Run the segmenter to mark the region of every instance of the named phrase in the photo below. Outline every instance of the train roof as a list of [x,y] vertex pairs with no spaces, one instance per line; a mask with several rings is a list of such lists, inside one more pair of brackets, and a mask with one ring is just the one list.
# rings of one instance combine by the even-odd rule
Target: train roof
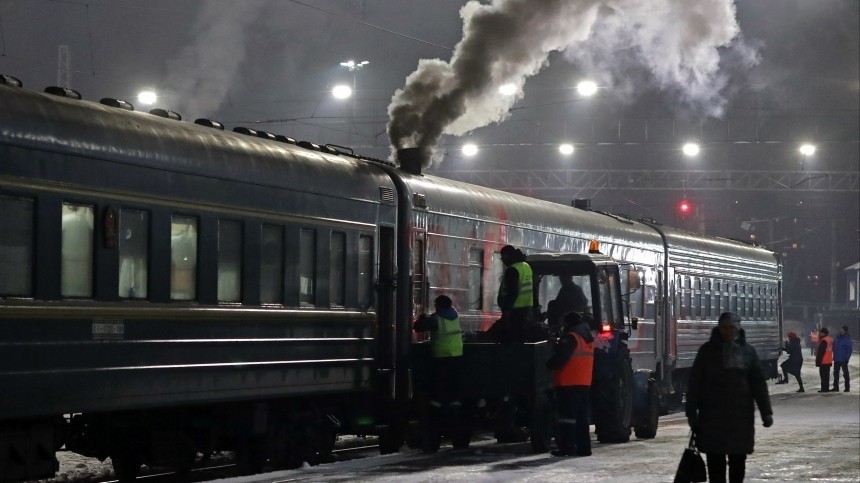
[[339,197],[379,201],[381,185],[394,190],[393,182],[383,169],[357,157],[319,152],[292,144],[241,133],[220,130],[194,123],[170,119],[143,112],[136,112],[100,103],[67,98],[0,83],[0,146],[20,147],[47,152],[68,154],[227,180],[306,192],[337,193]]

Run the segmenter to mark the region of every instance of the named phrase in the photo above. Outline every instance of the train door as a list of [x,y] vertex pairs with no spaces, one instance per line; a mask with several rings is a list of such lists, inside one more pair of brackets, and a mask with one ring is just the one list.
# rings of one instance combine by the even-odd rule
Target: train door
[[412,236],[411,297],[412,309],[412,320],[414,320],[422,313],[429,312],[428,308],[427,293],[429,284],[426,275],[426,231],[414,228]]
[[385,388],[384,395],[390,392],[392,399],[394,396],[394,372],[396,348],[395,329],[396,331],[395,290],[396,286],[395,263],[395,228],[388,226],[381,226],[379,230],[379,249],[378,270],[376,287],[377,291],[378,336],[378,367],[381,385]]

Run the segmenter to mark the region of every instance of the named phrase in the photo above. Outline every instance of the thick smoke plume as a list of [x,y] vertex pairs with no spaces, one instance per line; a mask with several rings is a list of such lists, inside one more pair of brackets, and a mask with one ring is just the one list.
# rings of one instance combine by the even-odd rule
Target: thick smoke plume
[[[721,50],[731,49],[749,65],[757,62],[756,53],[741,42],[733,0],[494,0],[485,4],[472,0],[462,7],[463,38],[456,46],[449,62],[436,59],[422,59],[403,87],[396,92],[388,109],[390,119],[388,129],[393,153],[405,147],[419,147],[425,151],[424,159],[432,161],[437,143],[443,134],[459,135],[506,118],[512,105],[521,97],[525,80],[539,72],[552,52],[563,51],[567,58],[587,68],[599,68],[603,85],[633,90],[623,79],[624,71],[632,67],[646,67],[654,82],[664,90],[677,94],[683,102],[710,115],[720,115],[725,101],[720,93],[728,81],[720,71]],[[517,85],[517,95],[500,96],[497,89],[505,84]]]
[[245,38],[251,24],[258,19],[264,3],[254,2],[205,2],[189,35],[191,43],[187,45],[173,58],[167,62],[170,73],[168,79],[170,93],[180,113],[200,117],[211,116],[221,105],[231,89],[235,89],[236,82],[242,62],[246,58],[247,48]]

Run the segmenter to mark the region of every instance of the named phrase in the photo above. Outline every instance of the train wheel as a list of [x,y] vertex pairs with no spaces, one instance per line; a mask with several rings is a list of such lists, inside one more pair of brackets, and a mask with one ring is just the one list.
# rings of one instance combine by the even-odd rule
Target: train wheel
[[451,437],[451,441],[454,449],[466,449],[470,446],[472,434],[472,430],[469,428],[458,428],[452,432]]
[[593,420],[596,427],[598,441],[602,443],[623,443],[629,441],[631,429],[632,403],[632,370],[629,358],[625,357],[617,357],[612,377],[605,381],[599,381],[593,387],[592,402]]
[[392,426],[389,426],[381,431],[379,437],[379,450],[382,455],[395,453],[399,451],[404,442],[403,431],[400,430]]
[[116,478],[122,482],[134,481],[140,473],[141,461],[139,453],[132,448],[124,447],[114,449],[110,456],[112,465]]
[[532,420],[530,426],[530,445],[534,453],[545,453],[549,451],[552,437],[555,420],[554,408],[550,397],[546,394],[538,394],[535,398],[532,411]]
[[235,451],[235,457],[236,471],[238,475],[249,475],[261,473],[266,462],[265,443],[260,437],[246,436],[241,439]]
[[656,387],[654,384],[650,384],[648,388],[648,405],[645,425],[634,427],[634,432],[637,438],[644,439],[651,439],[655,437],[657,432],[659,417],[659,399]]

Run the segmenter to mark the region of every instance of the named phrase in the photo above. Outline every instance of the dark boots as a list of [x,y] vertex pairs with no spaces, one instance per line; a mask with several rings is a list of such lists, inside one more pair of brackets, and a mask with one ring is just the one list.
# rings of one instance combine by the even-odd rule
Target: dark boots
[[788,382],[787,373],[783,372],[783,377],[774,384],[787,384]]

